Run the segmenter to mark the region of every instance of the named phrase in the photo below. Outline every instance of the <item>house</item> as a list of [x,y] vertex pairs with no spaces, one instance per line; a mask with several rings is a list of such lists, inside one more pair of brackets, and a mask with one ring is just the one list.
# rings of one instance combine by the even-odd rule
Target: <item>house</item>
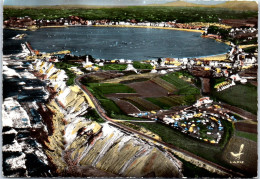
[[208,105],[212,103],[214,101],[209,99],[211,98],[207,97],[202,97],[204,98],[201,98],[198,100],[197,101],[194,105],[194,107],[199,107],[203,105]]

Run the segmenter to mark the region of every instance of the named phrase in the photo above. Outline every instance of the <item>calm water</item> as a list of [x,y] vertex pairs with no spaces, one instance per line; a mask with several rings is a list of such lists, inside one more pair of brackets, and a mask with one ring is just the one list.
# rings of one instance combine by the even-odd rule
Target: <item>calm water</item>
[[[229,48],[226,44],[217,42],[212,39],[201,38],[200,33],[180,31],[157,29],[135,28],[96,27],[71,27],[67,28],[46,28],[35,31],[22,32],[20,31],[4,30],[4,54],[10,54],[19,52],[21,50],[20,43],[25,41],[29,41],[34,49],[37,49],[43,52],[51,52],[63,50],[69,50],[76,55],[83,55],[87,54],[91,55],[95,58],[114,59],[130,59],[137,60],[152,59],[162,57],[195,57],[225,53],[227,52]],[[24,40],[13,40],[10,38],[19,33],[25,33],[29,35]]]

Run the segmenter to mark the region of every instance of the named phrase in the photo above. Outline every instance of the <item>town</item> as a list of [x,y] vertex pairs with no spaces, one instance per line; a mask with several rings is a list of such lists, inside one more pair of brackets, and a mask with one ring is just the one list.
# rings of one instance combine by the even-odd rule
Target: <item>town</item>
[[[257,58],[256,53],[246,53],[240,48],[231,43],[229,52],[227,52],[225,61],[210,61],[197,58],[161,58],[157,60],[148,60],[137,63],[151,67],[146,69],[139,69],[134,60],[126,60],[122,59],[118,60],[95,59],[88,55],[80,57],[74,56],[70,54],[65,54],[64,58],[49,54],[41,54],[37,51],[33,50],[29,43],[24,44],[27,59],[38,59],[33,62],[36,65],[29,68],[32,70],[37,70],[36,76],[43,80],[48,79],[52,81],[48,85],[52,92],[63,93],[63,97],[69,94],[70,90],[66,90],[66,81],[73,81],[79,76],[83,76],[89,73],[93,76],[102,73],[105,75],[110,75],[104,67],[109,66],[111,71],[115,71],[114,76],[122,77],[122,71],[131,72],[137,76],[141,74],[149,73],[153,75],[162,75],[179,71],[187,71],[192,75],[198,77],[201,81],[202,93],[207,95],[210,91],[210,78],[222,78],[226,79],[213,87],[218,91],[223,91],[237,84],[246,84],[247,82],[256,80],[256,76],[239,75],[242,70],[257,67]],[[237,121],[236,117],[233,116],[238,113],[230,113],[230,110],[224,109],[218,104],[214,104],[208,97],[199,99],[195,104],[189,107],[185,106],[181,111],[162,110],[142,111],[132,103],[130,108],[124,110],[126,104],[122,103],[124,98],[130,95],[116,93],[115,97],[119,97],[116,104],[130,116],[153,120],[164,123],[182,132],[204,141],[214,144],[220,141],[224,131],[220,120]],[[63,69],[58,69],[56,63],[67,63],[70,67]],[[155,82],[168,91],[170,89],[162,82]],[[118,72],[118,65],[123,68]],[[170,90],[167,95],[171,94]]]
[[[255,177],[257,173],[257,110],[258,32],[258,21],[255,11],[240,11],[217,8],[208,8],[160,7],[148,7],[92,8],[58,9],[54,8],[47,9],[40,8],[7,8],[4,13],[3,98],[2,110],[3,118],[3,172],[4,176],[21,177],[163,177],[169,178],[198,177],[212,177],[216,178],[231,177]],[[184,52],[178,57],[173,46],[184,45],[178,50]],[[158,41],[152,40],[153,36],[166,37]],[[108,49],[114,52],[111,56],[101,56],[108,53]],[[138,53],[139,48],[149,54]],[[199,51],[208,53],[201,53],[193,46],[200,46]],[[122,57],[118,54],[130,54]],[[133,41],[139,41],[137,46]],[[194,53],[188,53],[191,48]],[[156,48],[145,49],[151,46]],[[123,38],[116,39],[118,35]]]

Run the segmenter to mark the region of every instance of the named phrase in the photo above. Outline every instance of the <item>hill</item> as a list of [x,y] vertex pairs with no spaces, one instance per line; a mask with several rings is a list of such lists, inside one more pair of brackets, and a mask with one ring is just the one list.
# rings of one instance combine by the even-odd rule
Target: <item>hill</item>
[[232,1],[224,2],[220,4],[214,5],[208,5],[198,4],[182,1],[181,0],[179,1],[171,2],[163,4],[153,4],[149,6],[163,6],[180,7],[200,7],[217,8],[225,8],[235,10],[244,10],[244,11],[248,10],[253,11],[257,11],[258,9],[258,5],[256,1]]

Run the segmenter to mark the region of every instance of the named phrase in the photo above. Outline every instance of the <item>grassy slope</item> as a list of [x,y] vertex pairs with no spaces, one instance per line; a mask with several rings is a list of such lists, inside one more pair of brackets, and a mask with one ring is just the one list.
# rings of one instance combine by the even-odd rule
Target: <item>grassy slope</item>
[[258,9],[258,4],[254,1],[238,1],[224,2],[220,4],[212,5],[195,4],[193,3],[181,1],[177,1],[175,2],[171,2],[163,4],[157,5],[150,5],[153,6],[164,6],[181,7],[199,7],[216,8],[225,8],[235,10],[248,10],[257,11]]
[[194,86],[193,86],[189,83],[178,77],[179,75],[176,73],[170,73],[172,74],[167,74],[161,77],[164,80],[174,85],[178,90],[176,93],[176,94],[181,95],[198,95],[200,93],[199,89]]
[[257,142],[257,134],[245,132],[240,131],[236,131],[235,134],[237,136],[249,139],[253,141]]
[[120,70],[121,71],[126,69],[127,68],[127,64],[105,64],[104,66],[100,67],[100,69],[105,70]]
[[231,105],[236,106],[251,112],[255,114],[257,114],[257,87],[250,84],[243,85],[239,84],[220,92],[217,92],[212,90],[211,96],[216,99],[222,101]]
[[134,61],[133,63],[133,67],[137,69],[152,69],[153,68],[150,64],[142,63],[138,61]]
[[95,93],[103,94],[118,93],[135,93],[134,89],[131,88],[123,84],[118,84],[120,83],[115,84],[111,83],[88,83],[88,86],[95,91]]
[[112,100],[108,99],[104,96],[104,94],[115,93],[131,93],[135,92],[133,89],[123,84],[104,83],[85,83],[83,82],[97,99],[100,101],[101,105],[105,110],[110,117],[115,117],[115,115],[123,115],[123,113],[119,108]]
[[145,99],[153,103],[158,106],[159,106],[163,109],[168,109],[174,106],[187,105],[191,105],[196,102],[197,99],[200,93],[199,89],[187,82],[180,78],[178,77],[183,75],[189,77],[193,77],[183,72],[175,72],[173,73],[167,74],[161,77],[164,80],[170,83],[175,86],[175,87],[179,90],[173,93],[179,96],[171,97],[163,97],[151,98],[147,98]]
[[225,128],[224,137],[221,141],[219,145],[214,145],[206,143],[188,136],[165,125],[160,123],[136,123],[136,125],[138,125],[142,126],[151,131],[159,135],[162,139],[164,141],[171,144],[195,154],[204,158],[210,161],[223,165],[228,166],[228,164],[223,162],[220,158],[222,152],[224,147],[229,140],[230,138],[233,134],[233,128],[232,124],[226,121],[222,121],[222,123]]

